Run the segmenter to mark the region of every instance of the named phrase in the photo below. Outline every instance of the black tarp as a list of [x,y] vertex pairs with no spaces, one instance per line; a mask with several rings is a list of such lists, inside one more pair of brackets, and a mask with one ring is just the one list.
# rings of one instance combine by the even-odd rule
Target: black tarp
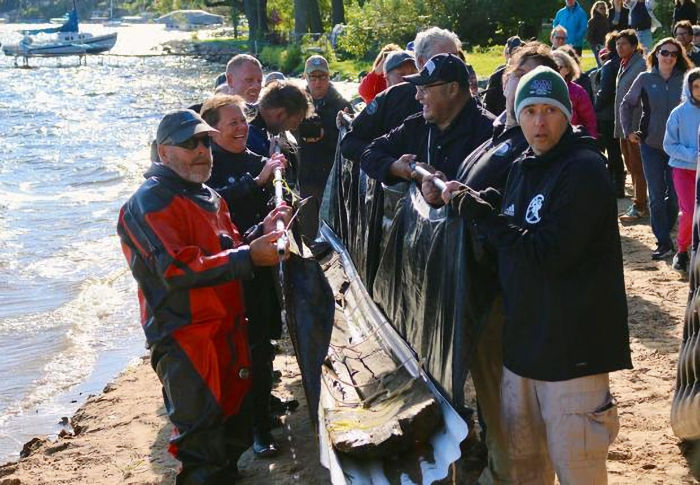
[[495,293],[489,279],[481,289],[479,281],[471,281],[468,275],[476,263],[472,249],[473,242],[465,222],[445,208],[435,209],[426,204],[416,184],[401,183],[393,186],[383,186],[368,178],[358,165],[337,154],[322,206],[321,216],[347,248],[367,289],[394,327],[412,348],[427,371],[457,408],[464,406],[463,390],[467,375],[471,352]]
[[318,262],[314,259],[304,258],[292,253],[284,266],[284,290],[286,319],[290,337],[300,369],[311,420],[316,428],[318,424],[318,409],[321,381],[321,366],[327,354],[334,322],[335,304],[333,292]]

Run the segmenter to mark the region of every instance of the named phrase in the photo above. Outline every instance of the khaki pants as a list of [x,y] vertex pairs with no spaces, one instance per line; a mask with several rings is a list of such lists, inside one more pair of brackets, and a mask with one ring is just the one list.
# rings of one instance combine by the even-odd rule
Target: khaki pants
[[483,485],[508,483],[507,478],[509,466],[507,451],[501,418],[500,388],[503,365],[502,360],[502,334],[504,319],[502,298],[498,297],[494,303],[484,329],[478,340],[470,369],[482,417],[486,425],[486,444],[488,451],[488,462],[479,479],[479,483]]
[[633,202],[638,211],[647,211],[647,186],[642,164],[640,146],[639,144],[633,143],[626,139],[620,139],[620,145],[625,165],[631,177],[633,186]]
[[539,381],[518,376],[504,367],[501,385],[501,400],[506,439],[510,457],[510,478],[514,484],[553,484],[555,471],[562,485],[583,484],[607,485],[606,461],[609,445],[614,441],[619,429],[617,409],[609,390],[608,373],[555,382]]

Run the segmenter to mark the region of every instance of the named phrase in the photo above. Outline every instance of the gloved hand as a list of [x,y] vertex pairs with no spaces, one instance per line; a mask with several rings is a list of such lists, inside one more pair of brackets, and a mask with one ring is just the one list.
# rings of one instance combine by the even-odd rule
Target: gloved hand
[[[480,194],[469,187],[455,194],[452,200],[453,205],[461,215],[466,216],[474,220],[478,220],[482,219],[490,214],[495,213],[495,209],[493,205],[482,198]],[[493,198],[493,192],[501,196],[494,188],[491,193],[488,188],[484,193],[488,198]]]
[[502,194],[496,189],[492,187],[489,187],[484,190],[478,192],[480,198],[487,202],[495,209],[501,206],[502,198]]

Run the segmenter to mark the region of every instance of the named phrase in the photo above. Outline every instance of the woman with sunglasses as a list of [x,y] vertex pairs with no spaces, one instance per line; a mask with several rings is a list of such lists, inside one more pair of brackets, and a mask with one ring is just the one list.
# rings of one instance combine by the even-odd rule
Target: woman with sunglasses
[[[204,120],[220,132],[212,134],[212,148],[213,166],[211,176],[207,184],[221,195],[227,203],[231,219],[243,234],[264,219],[271,209],[269,202],[273,195],[272,181],[275,169],[287,167],[287,161],[283,154],[276,154],[269,158],[263,157],[246,148],[249,129],[244,99],[238,96],[216,95],[203,103],[201,113]],[[279,338],[281,330],[281,312],[275,289],[274,274],[269,268],[256,268],[255,278],[244,282],[244,298],[249,327],[253,374],[253,451],[259,457],[271,457],[279,454],[279,446],[271,434],[272,416],[271,403],[273,348],[269,340]]]
[[[678,216],[678,207],[669,164],[669,157],[663,149],[663,142],[667,121],[672,110],[680,103],[684,74],[692,65],[686,55],[683,47],[676,39],[668,37],[658,42],[647,57],[647,71],[638,75],[624,98],[620,107],[620,114],[624,135],[631,143],[640,144],[643,169],[649,192],[650,213],[652,230],[657,240],[657,247],[652,253],[652,259],[660,260],[674,253],[674,248],[670,235]],[[634,130],[632,115],[634,108],[642,104],[642,115],[639,132]]]

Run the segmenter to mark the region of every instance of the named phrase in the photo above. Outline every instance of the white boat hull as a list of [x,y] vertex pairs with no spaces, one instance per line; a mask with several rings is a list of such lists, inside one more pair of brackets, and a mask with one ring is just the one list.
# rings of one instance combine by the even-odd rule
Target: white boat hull
[[84,34],[74,33],[63,33],[59,38],[52,42],[26,42],[22,41],[17,44],[3,45],[2,48],[4,53],[9,56],[22,57],[52,57],[93,54],[98,54],[110,50],[116,43],[117,37],[117,33],[113,33],[99,36],[89,36]]

